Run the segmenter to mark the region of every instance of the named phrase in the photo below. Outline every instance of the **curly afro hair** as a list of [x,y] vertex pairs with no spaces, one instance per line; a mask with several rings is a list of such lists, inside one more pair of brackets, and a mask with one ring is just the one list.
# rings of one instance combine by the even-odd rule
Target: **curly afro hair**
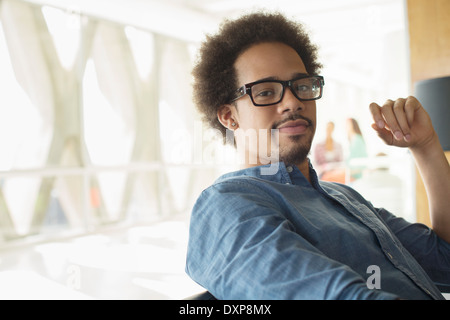
[[198,60],[192,72],[194,78],[193,91],[193,99],[205,122],[213,128],[219,129],[225,138],[226,128],[217,120],[217,112],[220,107],[229,103],[234,97],[235,92],[238,86],[236,72],[234,66],[236,59],[247,49],[254,45],[265,42],[279,42],[287,44],[298,53],[305,65],[308,74],[317,74],[322,66],[317,60],[317,47],[312,44],[308,35],[301,24],[287,19],[280,13],[268,13],[258,12],[243,16],[235,21],[226,20],[221,26],[219,32],[215,35],[209,35],[200,48]]

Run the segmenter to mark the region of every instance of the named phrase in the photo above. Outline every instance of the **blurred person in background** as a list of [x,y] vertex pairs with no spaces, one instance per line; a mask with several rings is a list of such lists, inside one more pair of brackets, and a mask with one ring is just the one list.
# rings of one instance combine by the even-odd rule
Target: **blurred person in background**
[[352,181],[356,179],[361,178],[365,166],[360,164],[354,164],[355,159],[360,159],[367,158],[367,153],[366,146],[361,130],[357,121],[353,118],[348,118],[346,122],[347,133],[349,145],[348,150],[348,154],[346,158],[346,163],[347,167],[350,172],[350,180]]
[[333,137],[335,126],[334,122],[329,121],[326,126],[326,136],[325,140],[317,144],[314,151],[315,167],[320,179],[327,181],[332,181],[345,183],[345,172],[343,166],[343,162],[344,158],[342,146]]

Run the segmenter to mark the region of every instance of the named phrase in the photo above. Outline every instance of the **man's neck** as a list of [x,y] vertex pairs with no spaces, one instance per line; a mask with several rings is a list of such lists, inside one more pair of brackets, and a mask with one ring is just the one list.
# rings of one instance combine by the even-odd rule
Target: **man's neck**
[[301,163],[296,165],[299,170],[301,171],[304,176],[308,181],[310,184],[311,182],[309,166],[309,162],[307,158],[306,160]]

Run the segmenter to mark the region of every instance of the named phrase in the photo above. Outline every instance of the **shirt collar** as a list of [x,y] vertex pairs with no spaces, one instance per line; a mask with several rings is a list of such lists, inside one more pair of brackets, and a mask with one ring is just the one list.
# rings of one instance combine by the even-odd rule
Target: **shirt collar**
[[[280,183],[285,184],[291,184],[311,187],[311,185],[299,169],[295,166],[286,165],[283,161],[278,163],[267,165],[248,168],[225,174],[219,178],[216,182],[219,182],[231,178],[247,176]],[[317,175],[310,161],[309,162],[310,176],[313,188],[318,188],[319,184]]]

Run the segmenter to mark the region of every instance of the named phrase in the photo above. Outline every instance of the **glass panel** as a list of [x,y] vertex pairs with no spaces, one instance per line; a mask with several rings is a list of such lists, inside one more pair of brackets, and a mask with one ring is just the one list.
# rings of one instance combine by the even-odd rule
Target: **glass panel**
[[39,190],[40,178],[17,177],[19,178],[14,178],[4,179],[2,186],[2,194],[4,195],[6,208],[10,215],[12,222],[12,235],[21,236],[28,234],[31,230],[31,226],[33,218],[34,209],[34,205],[36,201],[38,188]]
[[81,16],[75,12],[65,12],[59,9],[43,6],[42,11],[49,31],[52,37],[61,64],[66,70],[71,70],[74,64],[78,51],[80,43]]
[[[19,39],[15,38],[23,32],[16,32],[15,28],[23,23],[23,29],[30,25],[25,21],[26,15],[22,16],[23,21],[15,15],[14,11],[3,3],[3,9],[0,13],[3,24],[0,24],[0,71],[0,149],[2,153],[0,160],[0,170],[4,171],[12,169],[22,169],[42,166],[45,162],[53,130],[50,124],[53,120],[52,99],[52,91],[49,85],[49,76],[45,69],[42,52],[38,48],[35,40],[29,39],[34,36],[38,37],[43,35],[35,34],[30,34],[23,30],[24,36]],[[35,71],[40,73],[38,81]],[[12,16],[7,17],[9,12]]]
[[83,95],[84,137],[91,163],[98,165],[111,165],[126,164],[130,159],[135,134],[134,130],[135,118],[135,94],[134,89],[130,83],[131,78],[126,66],[132,61],[131,56],[124,53],[127,48],[125,35],[119,33],[124,29],[115,28],[109,25],[100,25],[94,38],[91,57],[88,61],[83,81]]
[[138,173],[126,173],[119,171],[103,172],[90,177],[89,188],[89,224],[93,226],[97,226],[119,221],[138,222],[148,222],[161,218],[163,212],[168,212],[163,208],[164,204],[160,202],[165,191],[157,186],[160,179],[160,173],[153,170],[146,172],[140,170]]
[[154,55],[154,38],[152,34],[148,32],[137,29],[133,27],[127,26],[124,30],[130,45],[131,50],[133,55],[135,64],[140,77],[144,80],[147,80],[151,74],[152,70]]
[[[2,151],[0,162],[0,242],[32,236],[47,236],[78,230],[91,230],[104,225],[125,221],[150,221],[189,210],[200,190],[206,186],[205,177],[212,178],[208,170],[200,174],[199,166],[206,162],[213,165],[218,156],[193,107],[190,94],[192,56],[192,45],[131,27],[83,16],[73,10],[62,10],[44,6],[31,5],[25,2],[4,0],[0,2],[0,118],[0,147]],[[177,91],[173,92],[173,83],[177,83]],[[197,150],[192,146],[197,138]],[[166,111],[160,114],[160,106]]]
[[4,205],[10,215],[11,223],[10,230],[1,228],[1,236],[7,240],[18,239],[30,235],[46,235],[72,232],[78,231],[85,226],[85,218],[82,213],[82,205],[84,202],[83,183],[83,178],[75,176],[62,176],[58,178],[52,177],[42,178],[30,176],[24,176],[22,177],[10,177],[4,179],[0,190],[0,194],[4,197]]

